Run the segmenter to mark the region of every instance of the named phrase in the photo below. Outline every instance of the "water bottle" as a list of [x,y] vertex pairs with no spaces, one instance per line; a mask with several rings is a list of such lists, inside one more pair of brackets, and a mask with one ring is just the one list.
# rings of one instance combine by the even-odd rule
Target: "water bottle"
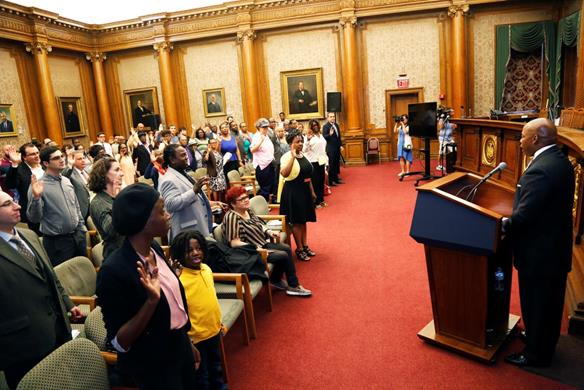
[[504,290],[504,273],[501,267],[497,267],[495,274],[495,291],[499,292],[503,292]]

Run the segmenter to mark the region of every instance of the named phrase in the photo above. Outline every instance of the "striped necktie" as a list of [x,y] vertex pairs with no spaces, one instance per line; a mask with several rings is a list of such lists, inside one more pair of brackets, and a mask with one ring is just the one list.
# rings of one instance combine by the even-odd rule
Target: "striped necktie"
[[10,239],[10,242],[14,243],[19,254],[21,254],[29,263],[34,269],[40,272],[40,269],[35,256],[26,246],[22,240],[18,237],[15,236]]

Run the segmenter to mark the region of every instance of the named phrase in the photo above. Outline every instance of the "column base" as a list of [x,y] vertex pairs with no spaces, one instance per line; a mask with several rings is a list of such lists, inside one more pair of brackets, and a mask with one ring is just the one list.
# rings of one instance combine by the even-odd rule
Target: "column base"
[[365,150],[364,138],[361,136],[356,136],[358,137],[345,138],[343,158],[345,159],[346,166],[366,166],[365,155],[366,148]]

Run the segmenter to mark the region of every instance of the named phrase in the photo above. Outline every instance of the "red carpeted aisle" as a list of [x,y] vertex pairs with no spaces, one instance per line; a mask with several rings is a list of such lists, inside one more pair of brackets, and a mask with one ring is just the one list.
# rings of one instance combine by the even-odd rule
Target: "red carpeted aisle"
[[[318,223],[309,224],[309,244],[318,255],[307,263],[296,262],[301,284],[313,291],[314,297],[307,299],[291,298],[274,291],[274,311],[268,314],[263,297],[258,297],[255,302],[258,338],[248,346],[243,345],[238,327],[233,328],[226,339],[226,345],[231,389],[389,389],[418,388],[503,389],[559,389],[568,387],[508,365],[501,360],[503,356],[520,348],[518,339],[505,348],[496,365],[487,366],[423,343],[416,334],[432,317],[423,247],[408,236],[416,193],[411,177],[400,183],[396,178],[400,167],[395,163],[343,169],[342,175],[347,184],[333,188],[333,195],[326,197],[330,207],[318,211]],[[518,297],[515,284],[512,301],[512,312],[519,314]]]

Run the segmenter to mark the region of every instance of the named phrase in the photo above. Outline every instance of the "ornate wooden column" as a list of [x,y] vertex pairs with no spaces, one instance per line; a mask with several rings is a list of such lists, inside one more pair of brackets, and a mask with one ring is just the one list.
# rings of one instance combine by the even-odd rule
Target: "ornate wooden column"
[[451,77],[452,83],[452,91],[451,102],[455,117],[466,116],[468,112],[467,89],[468,68],[467,57],[466,20],[466,15],[469,10],[469,6],[465,4],[463,5],[453,5],[449,7],[448,14],[452,19],[451,25],[452,51],[450,56],[452,65],[451,67],[452,71]]
[[92,64],[98,107],[99,115],[99,119],[101,126],[101,130],[105,132],[107,139],[114,136],[114,134],[111,116],[107,94],[107,92],[103,62],[108,58],[104,53],[96,52],[92,53],[86,53],[86,57]]
[[357,17],[351,13],[347,16],[341,17],[339,23],[342,34],[343,89],[343,106],[345,110],[346,125],[343,133],[345,148],[344,154],[346,160],[349,165],[365,165],[364,152],[364,130],[361,124],[361,109],[359,89],[359,79],[360,81],[356,31],[357,27]]
[[241,49],[243,81],[245,102],[244,117],[250,128],[255,130],[253,125],[260,116],[260,108],[258,90],[257,73],[254,45],[254,41],[256,37],[255,33],[252,29],[248,28],[237,33],[237,42],[241,45]]
[[170,50],[172,50],[172,44],[168,41],[164,41],[153,44],[153,48],[157,52],[158,60],[162,94],[165,116],[164,121],[167,126],[171,124],[178,126],[178,119],[172,74],[171,69]]
[[52,47],[45,42],[35,40],[31,43],[26,45],[26,50],[33,55],[40,94],[43,116],[45,123],[46,132],[45,136],[61,145],[63,144],[61,125],[59,118],[58,110],[51,79],[48,61],[48,52],[52,52]]

